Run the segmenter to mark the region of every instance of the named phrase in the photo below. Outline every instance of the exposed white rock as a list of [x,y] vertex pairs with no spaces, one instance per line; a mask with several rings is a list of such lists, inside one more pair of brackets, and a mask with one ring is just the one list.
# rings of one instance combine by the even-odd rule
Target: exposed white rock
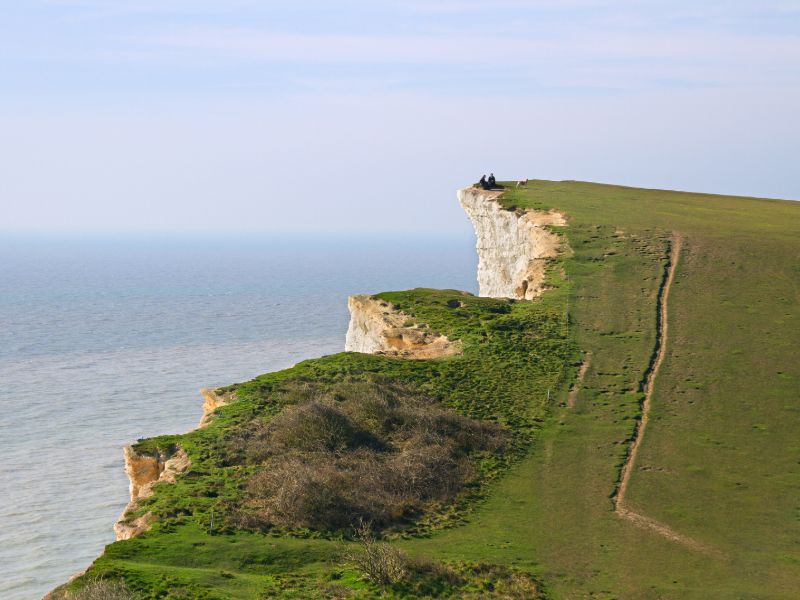
[[[124,451],[125,472],[129,479],[129,488],[130,500],[114,527],[117,540],[127,540],[149,530],[155,517],[149,512],[136,519],[128,519],[127,515],[138,507],[138,500],[153,495],[155,483],[174,483],[177,475],[184,473],[192,464],[185,451],[179,447],[171,455],[159,451],[156,455],[138,454],[132,446],[125,446]],[[203,414],[198,427],[202,428],[208,425],[216,409],[235,400],[235,393],[218,394],[216,388],[204,388],[199,391],[204,399]]]
[[203,414],[197,428],[204,428],[209,424],[216,409],[235,401],[235,393],[231,392],[227,392],[219,394],[216,388],[201,388],[200,393],[204,400],[202,409]]
[[348,306],[351,316],[345,343],[345,351],[375,354],[381,354],[410,359],[428,359],[457,354],[461,351],[461,342],[451,341],[445,336],[434,333],[416,323],[407,315],[398,310],[388,302],[365,295],[359,295],[348,298]]
[[506,210],[496,200],[503,192],[484,190],[470,187],[458,190],[458,199],[473,224],[477,239],[479,296],[488,297],[530,299],[539,296],[544,290],[545,271],[548,259],[558,256],[561,240],[558,235],[547,229],[547,225],[567,225],[564,215],[554,211],[549,212],[529,210],[520,212]]
[[126,446],[124,450],[125,470],[130,482],[130,501],[124,510],[119,520],[114,526],[117,541],[132,538],[149,529],[154,516],[149,512],[135,520],[127,520],[126,515],[137,508],[139,499],[151,496],[154,492],[153,488],[155,484],[161,482],[174,483],[177,475],[186,471],[192,463],[183,448],[178,447],[175,452],[168,455],[158,451],[157,455],[138,454],[132,446]]

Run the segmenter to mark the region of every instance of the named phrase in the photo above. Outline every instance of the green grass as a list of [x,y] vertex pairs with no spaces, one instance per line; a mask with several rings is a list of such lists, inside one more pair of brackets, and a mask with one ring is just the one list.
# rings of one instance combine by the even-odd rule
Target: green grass
[[[514,431],[516,450],[507,462],[490,467],[480,489],[393,541],[410,554],[444,561],[510,565],[536,575],[553,598],[793,598],[800,587],[800,367],[795,351],[800,344],[800,203],[649,190],[586,183],[533,181],[526,190],[510,189],[502,199],[509,208],[558,208],[570,217],[563,231],[573,251],[551,270],[552,288],[541,301],[521,302],[475,298],[456,291],[423,289],[379,294],[434,330],[463,341],[464,355],[435,361],[412,361],[345,353],[314,360],[234,386],[239,401],[222,409],[211,427],[188,434],[142,441],[141,452],[179,442],[192,457],[193,469],[173,486],[162,486],[143,509],[158,513],[159,523],[141,538],[111,545],[89,573],[119,575],[149,597],[179,597],[177,589],[189,589],[192,598],[330,597],[333,584],[364,598],[379,594],[341,556],[348,543],[312,531],[265,535],[239,531],[208,532],[211,512],[223,523],[226,504],[238,495],[248,470],[219,464],[219,444],[226,431],[253,418],[277,413],[275,393],[290,378],[329,382],[378,376],[402,380],[467,416],[503,423]],[[655,384],[651,419],[628,490],[628,505],[714,550],[701,554],[620,519],[613,513],[612,495],[640,409],[639,384],[649,362],[655,338],[657,293],[665,263],[666,241],[673,230],[684,235],[684,248],[668,304],[670,333],[665,360]],[[591,352],[591,363],[573,409],[565,406],[566,391],[582,354]]]
[[578,256],[572,310],[578,344],[594,356],[575,411],[554,417],[544,433],[552,460],[539,451],[526,464],[525,476],[542,484],[529,518],[541,532],[532,539],[532,552],[555,597],[603,596],[625,598],[794,598],[800,585],[800,365],[795,352],[800,343],[800,203],[635,189],[575,182],[536,182],[529,191],[508,193],[506,202],[522,207],[557,207],[570,215],[569,235],[576,250],[583,246],[593,226],[610,225],[631,234],[650,237],[658,231],[679,231],[686,240],[669,303],[670,337],[665,361],[655,385],[652,416],[638,460],[629,491],[628,505],[711,547],[717,554],[701,555],[614,518],[608,499],[619,462],[619,443],[631,431],[620,420],[637,412],[613,384],[628,379],[632,355],[609,330],[640,330],[635,317],[643,308],[653,318],[652,308],[636,306],[643,286],[652,295],[652,283],[619,269],[600,271]]

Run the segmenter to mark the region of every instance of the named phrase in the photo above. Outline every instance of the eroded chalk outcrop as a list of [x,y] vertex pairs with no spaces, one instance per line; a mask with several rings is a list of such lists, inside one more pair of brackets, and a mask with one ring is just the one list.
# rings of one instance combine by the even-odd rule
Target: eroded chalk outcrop
[[138,454],[132,445],[124,448],[125,471],[130,481],[129,491],[131,499],[114,528],[117,540],[123,540],[132,538],[149,529],[154,518],[149,512],[135,519],[131,519],[127,516],[139,507],[139,500],[151,496],[154,492],[154,486],[158,483],[174,483],[178,474],[185,472],[191,465],[191,461],[185,451],[178,446],[168,452],[159,450],[153,454]]
[[348,298],[348,306],[351,316],[345,343],[345,351],[385,355],[410,359],[429,359],[454,355],[461,352],[461,341],[451,341],[446,336],[432,332],[428,327],[416,322],[408,315],[399,310],[390,303],[375,297],[364,295],[359,295]]
[[548,261],[558,255],[561,245],[561,237],[547,228],[552,225],[567,225],[564,215],[555,211],[548,212],[531,210],[513,211],[503,208],[497,200],[503,191],[488,191],[471,187],[458,190],[458,200],[473,224],[477,239],[479,295],[486,297],[532,299],[540,295],[545,289],[545,275]]
[[203,388],[199,391],[204,400],[202,408],[203,414],[198,425],[199,428],[206,427],[210,422],[215,411],[221,407],[229,404],[235,400],[235,392],[221,392],[216,388]]
[[[150,529],[155,516],[149,512],[134,519],[129,517],[139,506],[139,500],[152,496],[156,483],[174,483],[178,475],[186,471],[192,464],[185,451],[178,446],[170,451],[158,451],[153,454],[147,453],[139,454],[132,445],[124,447],[124,459],[125,471],[129,479],[129,490],[130,500],[114,527],[117,540],[125,540],[136,536]],[[198,426],[202,428],[208,425],[217,409],[234,401],[236,395],[232,392],[222,392],[216,388],[204,388],[199,391],[204,399],[202,416]]]

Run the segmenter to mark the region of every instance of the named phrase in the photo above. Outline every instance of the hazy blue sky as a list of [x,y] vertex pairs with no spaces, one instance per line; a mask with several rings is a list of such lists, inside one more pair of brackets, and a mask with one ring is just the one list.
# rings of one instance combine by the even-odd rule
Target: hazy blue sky
[[500,178],[578,179],[713,192],[800,198],[800,0],[407,0],[271,1],[261,0],[0,0],[0,231],[233,233],[325,234],[428,232],[461,233],[469,228],[454,199],[454,190],[491,170]]

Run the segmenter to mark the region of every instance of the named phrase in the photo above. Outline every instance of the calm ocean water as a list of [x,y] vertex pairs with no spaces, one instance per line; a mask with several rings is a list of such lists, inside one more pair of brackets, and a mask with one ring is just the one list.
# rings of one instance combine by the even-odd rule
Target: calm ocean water
[[476,259],[470,238],[443,240],[405,240],[373,242],[277,241],[63,241],[21,240],[0,242],[0,565],[0,599],[36,599],[92,562],[114,538],[111,527],[127,502],[127,480],[123,471],[122,447],[140,437],[187,431],[196,426],[201,414],[200,387],[228,384],[292,365],[302,359],[341,351],[348,321],[346,298],[350,294],[423,286],[475,290]]

